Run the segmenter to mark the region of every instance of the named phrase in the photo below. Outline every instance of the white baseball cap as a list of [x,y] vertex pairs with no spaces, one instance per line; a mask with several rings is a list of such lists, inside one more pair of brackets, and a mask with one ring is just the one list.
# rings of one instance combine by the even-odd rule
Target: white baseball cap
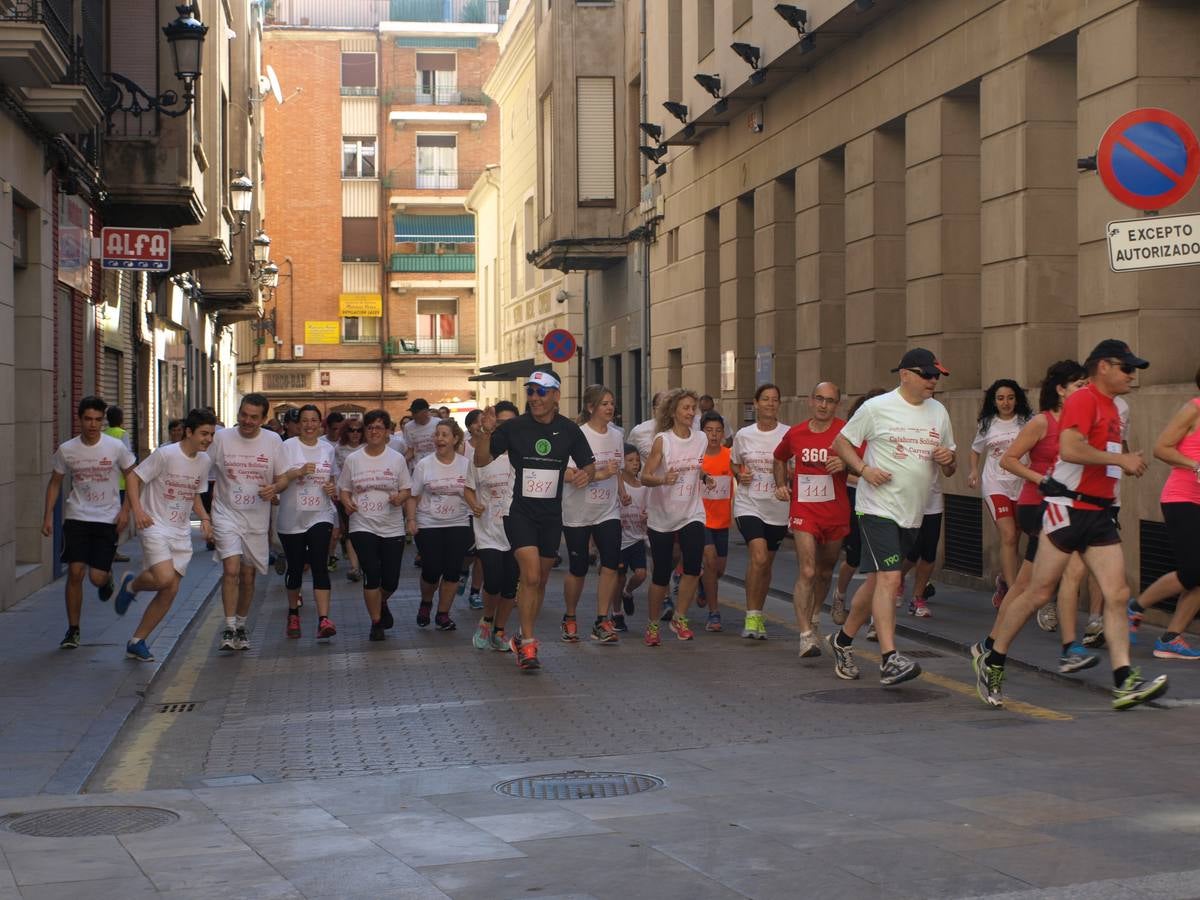
[[538,370],[531,373],[527,378],[525,383],[538,385],[544,388],[558,390],[560,387],[560,381],[556,375],[550,372]]

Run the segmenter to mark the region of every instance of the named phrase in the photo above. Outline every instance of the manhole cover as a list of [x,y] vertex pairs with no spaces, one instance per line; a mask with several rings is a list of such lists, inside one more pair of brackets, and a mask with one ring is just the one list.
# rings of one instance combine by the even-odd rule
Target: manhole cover
[[944,693],[928,690],[895,688],[874,690],[866,687],[866,689],[845,689],[820,691],[802,695],[802,699],[816,702],[853,705],[862,704],[873,704],[877,705],[926,702],[943,698]]
[[179,816],[172,811],[158,808],[127,806],[95,806],[51,809],[28,813],[18,813],[7,816],[3,826],[9,831],[25,835],[43,837],[70,837],[140,833],[155,829],[177,821]]
[[594,799],[626,796],[656,789],[664,785],[663,779],[643,774],[573,771],[562,773],[529,776],[498,783],[494,789],[499,793],[524,799],[559,800]]

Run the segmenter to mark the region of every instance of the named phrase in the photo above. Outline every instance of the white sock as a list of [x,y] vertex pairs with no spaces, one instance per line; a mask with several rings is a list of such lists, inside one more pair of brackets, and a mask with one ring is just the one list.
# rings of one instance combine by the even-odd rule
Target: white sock
[[235,616],[236,627],[244,629],[246,626],[247,621],[247,617],[243,616]]
[[236,617],[232,616],[226,616],[225,619],[225,624],[227,629],[232,630],[236,628],[237,624]]

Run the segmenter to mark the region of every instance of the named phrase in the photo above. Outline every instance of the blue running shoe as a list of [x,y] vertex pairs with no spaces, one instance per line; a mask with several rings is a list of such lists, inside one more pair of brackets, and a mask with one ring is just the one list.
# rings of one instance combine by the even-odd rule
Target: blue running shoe
[[1200,659],[1200,649],[1192,648],[1182,636],[1178,636],[1170,641],[1164,641],[1160,638],[1156,639],[1153,652],[1154,657],[1164,659],[1193,660]]
[[141,662],[154,662],[155,658],[149,649],[144,639],[138,639],[140,640],[128,642],[126,648],[126,657],[130,659],[134,659]]
[[98,588],[98,597],[101,602],[106,602],[110,600],[115,590],[115,584],[111,574],[106,583]]
[[114,608],[116,613],[121,616],[125,615],[129,607],[136,597],[136,593],[130,588],[136,576],[133,572],[127,572],[121,579],[114,603]]

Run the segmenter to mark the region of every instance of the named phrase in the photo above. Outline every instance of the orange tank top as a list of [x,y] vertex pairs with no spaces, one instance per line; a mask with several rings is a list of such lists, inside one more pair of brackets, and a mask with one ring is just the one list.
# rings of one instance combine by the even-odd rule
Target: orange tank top
[[706,517],[706,527],[713,530],[728,529],[731,523],[733,476],[730,458],[730,448],[722,447],[718,453],[710,455],[706,453],[702,458],[701,468],[706,475],[711,476],[715,483],[712,487],[704,486],[701,491]]

